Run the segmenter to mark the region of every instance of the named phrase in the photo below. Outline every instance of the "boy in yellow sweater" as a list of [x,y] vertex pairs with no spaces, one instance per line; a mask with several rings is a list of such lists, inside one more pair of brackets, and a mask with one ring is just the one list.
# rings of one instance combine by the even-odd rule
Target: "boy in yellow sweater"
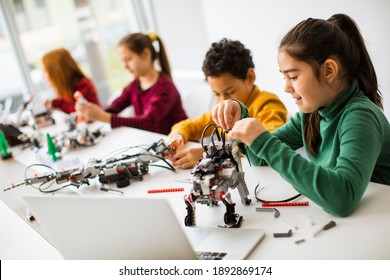
[[[261,91],[255,84],[256,76],[254,70],[254,65],[250,51],[241,42],[224,39],[220,41],[212,44],[206,55],[202,69],[211,88],[218,102],[233,98],[238,100],[244,104],[248,109],[250,117],[257,118],[268,130],[272,131],[281,126],[286,122],[287,111],[284,105],[276,95],[265,91]],[[194,119],[187,119],[178,123],[173,126],[169,135],[172,138],[178,138],[182,140],[177,152],[172,159],[174,165],[185,169],[192,168],[203,155],[203,147],[189,148],[185,148],[186,141],[199,141],[206,125],[213,123],[211,111],[205,113]],[[205,136],[210,136],[211,130],[205,134]]]

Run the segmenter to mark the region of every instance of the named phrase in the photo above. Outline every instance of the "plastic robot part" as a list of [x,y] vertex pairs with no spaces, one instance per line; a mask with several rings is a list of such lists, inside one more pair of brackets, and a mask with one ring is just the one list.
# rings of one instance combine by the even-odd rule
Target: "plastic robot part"
[[256,207],[256,212],[274,212],[274,208],[266,208]]
[[[204,149],[204,157],[198,161],[194,168],[191,170],[193,187],[190,194],[184,197],[187,213],[184,221],[186,226],[196,226],[195,215],[195,203],[205,204],[209,206],[216,206],[221,200],[227,209],[224,215],[224,221],[227,227],[240,227],[243,217],[235,213],[235,205],[228,190],[237,188],[243,205],[249,205],[252,201],[248,198],[249,192],[244,179],[244,174],[241,163],[241,156],[245,151],[243,147],[235,140],[225,139],[225,132],[219,133],[216,125],[212,124],[205,127],[202,134],[201,142]],[[213,125],[214,129],[211,136],[211,143],[206,146],[203,143],[203,136],[206,130]],[[213,139],[216,134],[218,141]]]
[[[73,130],[61,133],[54,138],[54,142],[57,149],[61,151],[64,149],[69,149],[67,150],[78,148],[76,147],[91,146],[97,144],[106,134],[102,132],[102,128],[97,129],[91,132],[88,128],[84,127],[85,128],[73,128]],[[69,122],[69,124],[69,130],[71,127]]]
[[169,188],[167,189],[160,189],[148,190],[147,193],[159,193],[174,192],[179,192],[184,191],[184,188]]
[[124,194],[123,191],[122,191],[115,189],[103,187],[101,187],[100,190],[103,191],[108,192],[112,192],[116,194],[122,195]]
[[26,208],[25,213],[25,214],[27,221],[31,221],[30,222],[35,220],[34,216],[33,215],[28,208]]
[[305,242],[305,239],[300,239],[298,240],[297,240],[293,243],[298,244]]
[[266,208],[256,207],[256,212],[274,212],[274,217],[277,218],[280,216],[280,212],[275,208]]
[[266,202],[262,204],[262,207],[272,207],[289,206],[308,206],[309,204],[309,202],[305,201],[303,202],[276,202],[274,203],[270,202]]
[[[42,175],[36,175],[25,179],[21,182],[17,184],[12,184],[12,186],[3,190],[6,191],[24,185],[40,185],[39,190],[45,192],[53,192],[51,191],[43,191],[40,187],[46,184],[51,183],[61,184],[65,183],[72,186],[79,187],[84,184],[89,185],[89,180],[96,178],[103,184],[115,183],[119,189],[130,185],[130,180],[143,180],[143,175],[147,174],[151,163],[163,160],[169,166],[169,170],[174,171],[174,168],[161,156],[170,146],[165,145],[161,140],[144,149],[140,152],[135,154],[123,154],[119,156],[113,157],[103,160],[93,158],[89,159],[87,163],[80,167],[71,169],[57,171],[46,165],[39,165],[49,168],[51,173]],[[37,165],[30,165],[26,170],[31,167]],[[103,188],[102,191],[109,191],[107,190]]]
[[175,179],[176,182],[181,182],[188,183],[192,184],[192,180],[190,179]]
[[291,237],[292,235],[292,231],[291,229],[286,233],[275,233],[273,234],[275,238],[287,237]]
[[153,144],[149,147],[148,146],[147,151],[152,150],[153,150],[155,154],[165,159],[170,158],[174,156],[176,152],[178,147],[182,140],[181,140],[177,138],[172,138],[171,141],[166,144],[165,143],[163,139],[161,139]]
[[323,226],[313,233],[313,237],[316,237],[318,234],[324,230],[327,230],[337,225],[336,224],[334,221],[330,221],[330,222]]

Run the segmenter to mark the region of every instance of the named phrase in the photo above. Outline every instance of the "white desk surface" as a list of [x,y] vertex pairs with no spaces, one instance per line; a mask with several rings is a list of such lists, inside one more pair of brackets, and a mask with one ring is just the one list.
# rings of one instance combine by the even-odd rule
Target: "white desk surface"
[[[254,199],[254,188],[259,183],[263,188],[260,193],[260,197],[271,200],[282,199],[296,194],[295,190],[270,167],[250,167],[247,160],[243,159],[246,180],[252,201],[251,205],[247,206],[242,205],[236,189],[231,190],[232,197],[236,204],[236,212],[244,217],[242,227],[264,229],[267,234],[248,259],[286,260],[291,259],[390,259],[390,247],[389,243],[390,229],[390,186],[370,183],[358,209],[351,216],[344,218],[334,217],[326,213],[318,206],[303,196],[299,201],[309,201],[311,205],[303,207],[277,207],[281,216],[275,219],[272,213],[255,212],[255,208],[262,205]],[[150,167],[149,173],[144,176],[144,180],[131,182],[131,186],[121,189],[125,194],[121,197],[130,196],[158,196],[166,198],[171,204],[179,220],[184,222],[186,212],[183,196],[190,193],[192,185],[174,180],[179,179],[191,178],[190,170],[178,170],[174,173],[166,169],[157,167]],[[77,157],[83,162],[92,157],[99,158],[104,156],[113,151],[123,147],[144,144],[150,144],[166,136],[130,128],[116,128],[109,134],[96,146],[76,149],[67,153],[64,158]],[[7,172],[12,169],[20,172],[12,172],[5,178],[0,179],[1,187],[5,188],[12,181],[21,181],[24,177],[24,166],[17,162],[21,161],[25,166],[31,163],[31,151],[27,150],[20,152],[16,152],[14,159],[0,163],[0,170]],[[223,225],[224,206],[212,207],[196,203],[197,215],[197,226],[214,227],[218,225]],[[21,196],[25,193],[35,193],[39,191],[27,186],[23,186],[6,192],[0,191],[0,199],[7,203],[19,216],[24,217],[25,213],[25,206]],[[120,196],[112,192],[103,192],[99,190],[99,183],[95,181],[89,186],[83,186],[78,189],[72,188],[60,192],[72,192],[76,195]],[[160,189],[184,187],[185,191],[181,192],[147,194],[147,189]],[[312,237],[313,233],[331,220],[336,222],[337,226]],[[293,236],[289,238],[274,238],[273,233],[287,232],[291,229],[293,224],[298,228],[293,230]],[[29,224],[38,231],[42,231],[36,221]],[[54,254],[46,254],[47,259],[59,257]],[[293,241],[305,239],[303,243],[297,244]],[[34,250],[34,244],[29,244],[29,250]],[[10,255],[4,257],[11,259],[16,256]],[[27,254],[21,258],[30,258]],[[10,223],[13,228],[15,223]]]

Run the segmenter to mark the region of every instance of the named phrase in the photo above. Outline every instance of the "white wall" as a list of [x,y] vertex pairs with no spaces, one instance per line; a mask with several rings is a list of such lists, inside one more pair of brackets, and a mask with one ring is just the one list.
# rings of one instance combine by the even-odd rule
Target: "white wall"
[[[159,29],[166,43],[171,59],[173,69],[177,72],[181,69],[189,69],[201,71],[201,65],[205,54],[211,43],[224,37],[242,41],[252,52],[254,59],[257,77],[257,84],[263,89],[271,91],[279,95],[290,111],[296,112],[297,108],[289,95],[283,92],[283,79],[278,70],[278,66],[276,60],[278,43],[285,33],[300,21],[310,17],[327,19],[334,13],[345,13],[351,16],[357,22],[366,41],[367,46],[377,72],[379,83],[384,99],[385,114],[390,120],[390,71],[387,66],[390,61],[390,1],[386,0],[330,0],[326,1],[304,0],[285,1],[281,0],[266,1],[262,0],[184,0],[167,0],[161,1],[155,0],[156,11]],[[176,60],[188,62],[188,68]],[[189,90],[182,86],[184,94]],[[197,75],[197,79],[203,79],[202,75]]]

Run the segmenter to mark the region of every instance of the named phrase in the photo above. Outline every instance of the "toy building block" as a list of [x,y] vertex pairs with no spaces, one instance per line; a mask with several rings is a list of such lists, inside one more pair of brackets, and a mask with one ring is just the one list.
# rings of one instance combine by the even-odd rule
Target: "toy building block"
[[2,130],[0,130],[0,148],[1,158],[4,159],[12,157],[12,153],[9,150],[10,146]]
[[47,137],[48,153],[52,158],[53,162],[54,161],[58,160],[59,152],[52,139],[49,133],[47,133],[46,136]]
[[275,238],[286,237],[291,237],[292,235],[293,234],[291,229],[286,233],[275,233],[273,234]]

